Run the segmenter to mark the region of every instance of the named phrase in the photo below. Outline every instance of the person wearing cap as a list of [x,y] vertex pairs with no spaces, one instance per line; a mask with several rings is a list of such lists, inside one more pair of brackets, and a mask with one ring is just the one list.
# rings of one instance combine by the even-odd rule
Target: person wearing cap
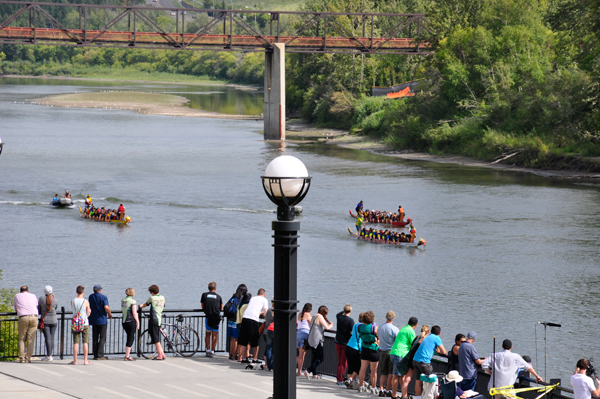
[[104,355],[104,348],[106,340],[107,321],[107,316],[112,319],[112,314],[107,297],[102,292],[102,288],[100,284],[96,284],[93,288],[94,293],[89,296],[88,300],[90,305],[91,311],[89,318],[89,324],[93,326],[92,331],[92,347],[94,360],[105,360],[109,359]]
[[63,197],[68,198],[70,199],[71,197],[71,195],[68,190],[65,190],[65,196]]
[[92,199],[90,195],[88,194],[85,200],[85,208],[88,209],[89,209],[92,203]]
[[509,339],[505,339],[502,344],[503,351],[494,353],[485,359],[481,367],[491,376],[488,385],[488,389],[495,387],[513,386],[517,378],[519,369],[525,369],[536,377],[538,382],[544,381],[536,372],[531,365],[526,362],[520,355],[512,352],[512,343]]
[[462,390],[473,390],[476,385],[478,366],[483,363],[484,359],[480,359],[476,349],[473,344],[477,338],[477,334],[473,331],[469,331],[465,341],[459,347],[458,352],[459,372],[463,380],[458,384]]
[[20,287],[20,293],[16,294],[13,301],[13,305],[18,317],[18,352],[20,363],[30,363],[33,353],[38,323],[38,301],[36,296],[30,293],[27,286]]
[[43,361],[53,361],[54,336],[57,328],[57,319],[56,310],[59,303],[53,293],[53,288],[48,285],[44,287],[44,296],[40,296],[38,303],[38,311],[41,318],[44,322],[43,332],[45,340],[46,352],[47,354]]
[[485,397],[481,394],[469,396],[469,393],[460,388],[460,383],[464,380],[457,370],[451,370],[444,378],[444,384],[452,383],[456,383],[456,390],[455,399],[465,399],[468,397],[475,399],[482,399]]

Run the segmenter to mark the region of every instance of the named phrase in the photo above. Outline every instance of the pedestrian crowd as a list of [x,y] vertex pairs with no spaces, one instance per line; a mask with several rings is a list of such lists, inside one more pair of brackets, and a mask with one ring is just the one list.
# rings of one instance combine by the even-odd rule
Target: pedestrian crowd
[[[512,352],[512,342],[506,338],[502,343],[502,350],[482,359],[473,344],[477,338],[475,331],[455,335],[454,344],[448,352],[442,343],[440,326],[421,326],[417,334],[418,318],[414,316],[400,329],[394,325],[395,312],[387,311],[384,324],[377,325],[373,311],[359,313],[357,324],[351,316],[353,306],[346,304],[336,316],[337,325],[335,344],[337,359],[337,384],[361,392],[370,392],[382,397],[397,398],[399,389],[402,398],[408,398],[408,385],[416,374],[414,399],[433,399],[436,379],[431,361],[435,354],[448,355],[448,373],[442,381],[443,385],[451,384],[457,398],[484,399],[474,391],[479,367],[491,376],[488,388],[513,386],[520,372],[531,373],[539,383],[543,380],[532,367],[530,358]],[[229,359],[253,368],[273,369],[273,345],[274,333],[273,312],[263,287],[253,297],[245,284],[240,284],[226,303],[216,291],[217,283],[211,282],[199,301],[205,314],[206,356],[213,357],[218,343],[218,335],[222,313],[227,321],[227,334],[230,340]],[[45,287],[43,296],[37,297],[30,293],[27,286],[22,286],[14,301],[14,307],[18,315],[19,359],[21,363],[29,363],[32,356],[37,328],[43,329],[47,356],[44,361],[52,361],[54,336],[57,326],[57,300],[50,285]],[[93,360],[105,360],[104,348],[108,318],[113,318],[107,297],[102,294],[102,287],[98,284],[93,287],[94,293],[85,299],[83,285],[76,288],[76,296],[71,300],[73,345],[73,365],[77,364],[79,344],[83,345],[84,365],[92,364],[88,359],[89,326],[92,325]],[[297,376],[320,378],[318,368],[324,359],[324,333],[335,325],[328,319],[329,309],[324,305],[319,306],[315,315],[311,303],[306,303],[297,316],[296,357]],[[157,348],[156,360],[165,360],[165,355],[160,343],[160,329],[165,302],[156,284],[148,288],[151,297],[138,308],[151,307],[148,329],[152,342]],[[140,328],[134,289],[127,288],[121,303],[123,329],[127,335],[125,361],[134,361],[130,355],[136,331]],[[595,388],[593,380],[586,373],[594,369],[586,359],[580,359],[571,381],[577,399],[589,399],[600,394],[600,387]],[[258,358],[261,335],[266,343],[264,363]],[[311,364],[304,369],[305,354],[311,352]],[[369,369],[371,385],[364,380]],[[381,373],[378,380],[378,366]]]

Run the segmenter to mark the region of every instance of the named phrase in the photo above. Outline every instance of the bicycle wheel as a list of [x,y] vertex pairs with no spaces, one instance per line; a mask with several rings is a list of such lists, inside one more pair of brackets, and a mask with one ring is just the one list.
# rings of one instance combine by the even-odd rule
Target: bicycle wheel
[[143,357],[147,359],[153,358],[157,356],[156,345],[152,343],[149,331],[145,330],[141,335],[140,340],[140,351]]
[[194,355],[199,349],[200,343],[200,339],[196,331],[192,328],[188,326],[179,328],[175,336],[174,343],[175,351],[182,356],[186,357],[190,357]]

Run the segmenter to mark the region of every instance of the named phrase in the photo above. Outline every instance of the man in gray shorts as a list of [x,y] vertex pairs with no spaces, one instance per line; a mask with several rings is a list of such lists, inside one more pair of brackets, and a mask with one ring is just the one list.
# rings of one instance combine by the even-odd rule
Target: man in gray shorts
[[381,374],[380,379],[380,389],[379,396],[385,397],[387,392],[391,392],[392,377],[393,371],[393,364],[390,356],[390,352],[394,343],[399,330],[397,327],[392,324],[395,318],[395,314],[392,310],[386,313],[386,323],[382,325],[378,328],[379,344],[379,351],[380,370]]

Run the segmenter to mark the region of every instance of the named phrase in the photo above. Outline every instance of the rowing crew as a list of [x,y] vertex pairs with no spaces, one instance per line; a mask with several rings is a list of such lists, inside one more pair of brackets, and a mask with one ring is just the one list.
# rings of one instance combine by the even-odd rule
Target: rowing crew
[[[368,210],[363,210],[363,201],[360,201],[357,205],[355,209],[358,215],[362,215],[363,219],[371,223],[387,223],[389,224],[393,222],[404,222],[405,212],[401,205],[399,207],[397,213],[387,212],[388,211]],[[409,218],[406,220],[410,223],[412,220]]]
[[83,217],[94,220],[101,221],[120,220],[124,220],[125,214],[125,207],[121,203],[118,209],[106,209],[105,207],[97,208],[90,204],[90,207],[86,206],[85,210],[83,212]]
[[371,228],[367,229],[366,227],[362,228],[359,232],[359,238],[369,241],[376,241],[393,244],[398,243],[414,243],[416,236],[416,230],[411,224],[411,229],[409,234],[402,233],[390,230],[378,230]]

